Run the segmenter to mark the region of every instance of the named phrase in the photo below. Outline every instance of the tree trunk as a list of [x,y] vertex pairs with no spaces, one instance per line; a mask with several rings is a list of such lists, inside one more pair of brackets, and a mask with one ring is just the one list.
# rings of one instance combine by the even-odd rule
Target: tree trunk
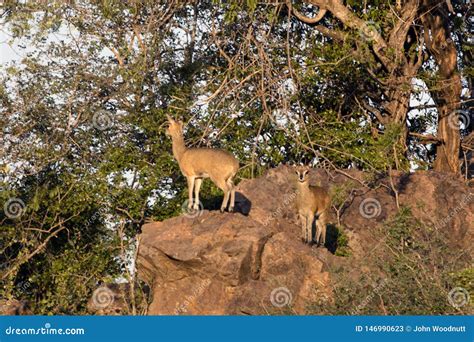
[[436,154],[436,158],[433,166],[436,171],[458,173],[460,172],[459,154],[460,150],[459,111],[460,106],[461,90],[461,81],[457,66],[457,51],[453,41],[450,37],[448,15],[442,6],[438,6],[422,18],[425,30],[425,38],[429,51],[434,57],[439,68],[438,73],[438,78],[435,88],[431,92],[438,109],[438,130],[437,135],[441,142],[437,147]]
[[[387,92],[388,103],[384,106],[389,115],[386,122],[383,124],[393,123],[401,126],[400,143],[403,147],[403,151],[398,151],[406,154],[408,150],[407,142],[409,130],[407,124],[407,116],[409,111],[410,99],[412,92],[412,81],[415,77],[422,63],[414,63],[412,64],[407,62],[397,70],[393,71],[388,83],[389,90]],[[397,74],[402,76],[394,76]]]
[[[406,90],[400,89],[395,91],[390,95],[390,99],[385,108],[390,115],[387,119],[387,124],[392,123],[400,126],[401,130],[400,134],[399,141],[403,149],[401,152],[406,153],[408,149],[407,144],[408,131],[407,122],[407,117],[409,105],[411,90]],[[398,169],[400,165],[396,165],[396,169]]]

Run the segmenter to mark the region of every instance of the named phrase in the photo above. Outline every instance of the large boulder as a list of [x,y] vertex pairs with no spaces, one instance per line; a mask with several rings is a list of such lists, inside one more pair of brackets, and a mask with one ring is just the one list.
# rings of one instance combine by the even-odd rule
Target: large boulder
[[202,211],[198,217],[189,218],[185,216],[170,219],[163,222],[150,223],[143,226],[138,263],[141,276],[152,286],[153,300],[149,308],[149,314],[257,314],[277,310],[281,307],[291,306],[298,312],[303,312],[305,299],[311,294],[320,291],[322,300],[330,298],[328,273],[323,271],[323,263],[312,253],[310,248],[283,231],[277,231],[247,216],[239,214],[222,214],[218,212]]
[[[303,314],[308,303],[331,303],[333,298],[329,269],[336,265],[352,265],[364,271],[363,257],[377,246],[378,242],[373,236],[373,230],[395,215],[399,206],[409,206],[416,218],[437,229],[449,230],[452,248],[459,248],[471,256],[474,233],[473,218],[474,192],[460,180],[433,172],[419,172],[410,174],[394,173],[391,179],[370,180],[360,171],[352,171],[332,173],[321,170],[311,172],[311,182],[327,188],[332,192],[343,187],[347,197],[340,208],[339,219],[349,240],[350,258],[337,257],[324,248],[309,247],[300,241],[300,230],[294,205],[296,196],[292,168],[281,166],[256,179],[242,181],[237,188],[236,213],[223,213],[205,210],[193,215],[186,214],[160,222],[148,223],[142,227],[138,257],[138,275],[150,285],[153,299],[148,314],[259,314],[290,313]],[[331,210],[330,221],[333,225],[337,223],[336,211]],[[333,253],[335,241],[328,241],[327,245]]]

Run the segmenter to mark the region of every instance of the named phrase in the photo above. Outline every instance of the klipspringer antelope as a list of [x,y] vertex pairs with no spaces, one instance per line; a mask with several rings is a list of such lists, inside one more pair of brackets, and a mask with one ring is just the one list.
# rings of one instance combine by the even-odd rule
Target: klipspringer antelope
[[[232,154],[227,151],[221,149],[207,148],[186,148],[183,136],[183,121],[176,121],[167,115],[169,125],[166,132],[171,137],[173,154],[179,165],[181,171],[187,180],[188,188],[188,208],[196,210],[199,209],[199,194],[201,185],[203,178],[210,178],[218,188],[224,192],[224,198],[220,209],[222,213],[226,209],[230,199],[229,212],[233,211],[235,203],[235,192],[233,178],[239,169],[239,162]],[[195,197],[193,202],[193,190]]]
[[[330,201],[330,197],[327,191],[323,188],[319,186],[313,186],[309,184],[309,174],[310,168],[306,166],[295,166],[294,170],[297,176],[297,195],[296,204],[302,228],[302,238],[303,242],[310,243],[313,241],[319,246],[320,245],[324,246],[326,238],[326,223]],[[316,224],[316,229],[314,241],[312,237],[312,227],[315,217],[317,217]]]

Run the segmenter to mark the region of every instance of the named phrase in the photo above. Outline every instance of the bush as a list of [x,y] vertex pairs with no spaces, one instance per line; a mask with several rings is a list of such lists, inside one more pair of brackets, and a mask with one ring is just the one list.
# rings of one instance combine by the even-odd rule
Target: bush
[[331,274],[334,280],[334,304],[326,307],[312,303],[308,306],[308,314],[341,314],[386,315],[472,314],[472,304],[467,304],[457,308],[449,303],[449,292],[456,287],[464,288],[473,295],[474,272],[468,261],[460,257],[459,252],[448,246],[448,232],[436,230],[414,218],[409,208],[401,208],[395,217],[389,219],[377,230],[373,232],[381,245],[358,260],[350,260],[332,267]]

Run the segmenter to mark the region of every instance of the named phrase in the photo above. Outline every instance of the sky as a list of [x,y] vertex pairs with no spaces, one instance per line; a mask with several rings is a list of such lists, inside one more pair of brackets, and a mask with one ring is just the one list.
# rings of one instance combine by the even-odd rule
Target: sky
[[26,54],[25,50],[20,48],[15,43],[12,47],[9,43],[11,37],[8,33],[4,28],[0,28],[0,64],[4,64],[10,62],[14,60],[20,59]]

